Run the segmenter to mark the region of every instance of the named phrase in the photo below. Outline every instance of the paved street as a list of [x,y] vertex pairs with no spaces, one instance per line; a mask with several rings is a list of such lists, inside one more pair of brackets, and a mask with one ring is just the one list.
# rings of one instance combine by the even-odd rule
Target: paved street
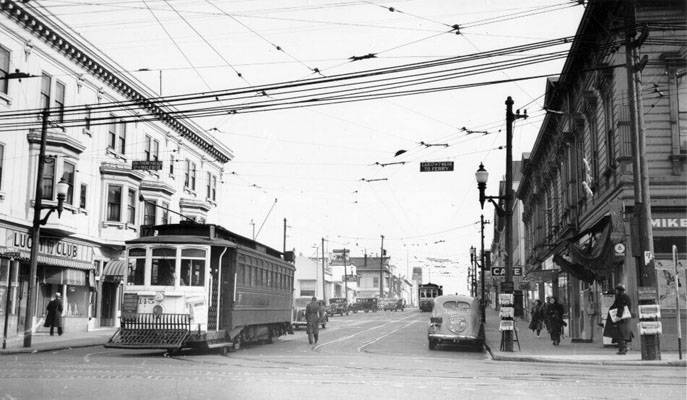
[[486,353],[473,349],[442,348],[437,351],[428,351],[425,333],[428,314],[409,309],[404,312],[361,313],[331,318],[317,346],[309,346],[303,330],[269,344],[248,346],[230,355],[185,353],[168,357],[157,351],[132,351],[91,347],[51,352],[2,356],[0,367],[0,399],[91,399],[97,386],[98,397],[103,399],[198,398],[266,399],[291,398],[368,399],[405,399],[426,398],[430,394],[442,398],[456,397],[480,399],[485,398],[566,398],[685,399],[685,368],[652,368],[553,364],[491,361]]

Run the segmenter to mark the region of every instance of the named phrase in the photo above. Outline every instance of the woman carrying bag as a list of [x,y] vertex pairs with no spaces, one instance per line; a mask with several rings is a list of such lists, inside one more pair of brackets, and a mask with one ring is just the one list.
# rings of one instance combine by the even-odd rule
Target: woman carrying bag
[[615,298],[614,303],[610,306],[603,332],[603,336],[610,337],[618,344],[618,350],[617,354],[622,355],[627,354],[627,342],[631,342],[633,335],[630,326],[631,313],[630,315],[631,302],[630,298],[625,292],[625,287],[622,283],[615,286]]

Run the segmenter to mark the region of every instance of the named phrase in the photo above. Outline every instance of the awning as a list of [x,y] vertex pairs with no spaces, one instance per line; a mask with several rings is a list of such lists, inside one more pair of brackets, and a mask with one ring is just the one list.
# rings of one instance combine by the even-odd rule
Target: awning
[[103,271],[103,276],[124,276],[127,270],[127,263],[123,260],[116,260],[114,261],[110,261],[105,267]]
[[[90,262],[78,260],[72,260],[41,254],[39,253],[37,257],[37,263],[41,265],[54,266],[66,268],[82,270],[86,271],[95,269],[94,265]],[[21,250],[19,251],[21,258],[26,260],[30,260],[30,252]]]

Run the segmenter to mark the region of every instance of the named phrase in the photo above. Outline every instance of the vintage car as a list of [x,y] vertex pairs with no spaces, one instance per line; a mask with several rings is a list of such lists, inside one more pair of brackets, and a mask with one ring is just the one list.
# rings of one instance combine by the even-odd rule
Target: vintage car
[[370,312],[370,311],[374,312],[378,312],[378,298],[357,298],[354,304],[352,309],[354,313],[359,311]]
[[431,317],[428,329],[428,345],[430,350],[436,349],[437,345],[444,344],[465,344],[479,346],[481,347],[483,343],[483,332],[481,328],[479,305],[479,301],[471,297],[462,295],[443,295],[435,298]]
[[349,307],[347,299],[339,297],[334,297],[329,299],[329,303],[328,314],[332,316],[338,314],[342,316],[349,314]]
[[[292,329],[307,328],[307,322],[305,314],[306,307],[311,301],[312,297],[298,297],[294,299],[292,315]],[[323,301],[318,301],[320,305],[323,310],[320,317],[320,323],[322,328],[325,328],[328,321],[328,314],[325,307],[323,305]]]
[[403,311],[404,307],[404,304],[402,299],[396,299],[388,298],[386,299],[382,299],[382,303],[383,305],[381,306],[382,310],[387,311]]

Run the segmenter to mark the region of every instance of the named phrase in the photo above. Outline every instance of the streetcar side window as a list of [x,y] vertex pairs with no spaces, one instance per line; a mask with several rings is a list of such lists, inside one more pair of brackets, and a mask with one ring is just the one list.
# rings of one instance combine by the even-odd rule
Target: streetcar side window
[[152,250],[151,285],[168,286],[173,286],[175,283],[176,259],[176,248],[156,248]]
[[128,273],[127,280],[128,284],[133,285],[144,285],[145,260],[146,250],[144,249],[137,248],[135,249],[130,249],[128,254],[129,258]]
[[181,254],[180,285],[183,286],[204,286],[205,276],[205,261],[206,251],[201,249],[182,249]]

